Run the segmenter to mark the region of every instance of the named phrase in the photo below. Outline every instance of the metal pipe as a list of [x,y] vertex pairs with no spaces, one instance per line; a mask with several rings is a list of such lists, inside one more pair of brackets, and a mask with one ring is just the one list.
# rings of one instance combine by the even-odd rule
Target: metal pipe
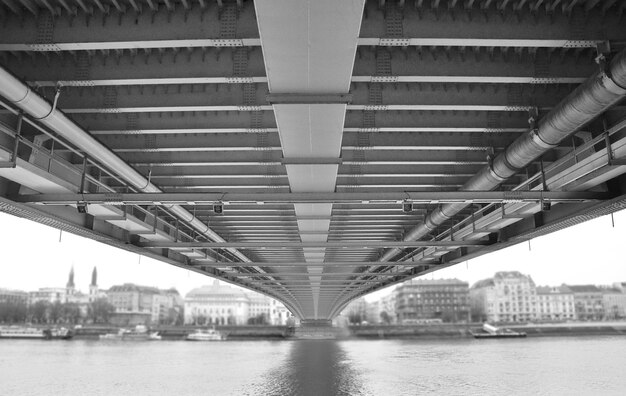
[[[626,50],[623,50],[614,57],[605,71],[597,72],[562,101],[544,117],[540,121],[537,128],[518,138],[493,160],[492,166],[484,167],[460,189],[468,191],[492,190],[547,151],[555,147],[563,140],[626,96]],[[414,228],[404,237],[403,241],[414,241],[423,237],[468,206],[466,203],[452,203],[443,205],[431,212],[425,219],[423,223]],[[389,261],[403,250],[399,248],[388,249],[381,257],[379,261]]]
[[[67,117],[63,112],[54,108],[43,98],[34,92],[27,86],[5,69],[0,66],[0,93],[18,107],[86,152],[90,158],[96,160],[120,176],[127,182],[139,190],[146,193],[158,193],[162,191],[106,147],[100,143]],[[180,205],[172,205],[169,209],[175,215],[185,221],[199,232],[215,242],[227,242]],[[244,255],[235,249],[227,249],[245,263],[251,261]]]

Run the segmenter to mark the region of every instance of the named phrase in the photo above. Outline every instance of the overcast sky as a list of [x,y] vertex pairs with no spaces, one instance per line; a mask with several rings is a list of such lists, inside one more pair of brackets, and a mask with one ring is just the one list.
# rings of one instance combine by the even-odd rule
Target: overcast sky
[[[35,290],[41,287],[65,287],[70,267],[74,266],[76,288],[87,292],[93,267],[98,266],[98,282],[101,289],[126,282],[162,288],[176,287],[183,296],[192,288],[213,282],[211,278],[135,254],[63,232],[59,242],[60,231],[43,225],[0,213],[0,288]],[[425,276],[425,278],[457,278],[473,283],[478,280],[490,277],[496,272],[515,270],[531,275],[537,285],[582,284],[609,284],[619,281],[626,281],[626,210],[615,214],[615,228],[609,215],[531,241],[530,245],[523,243]],[[388,290],[377,293],[368,300],[387,294]]]

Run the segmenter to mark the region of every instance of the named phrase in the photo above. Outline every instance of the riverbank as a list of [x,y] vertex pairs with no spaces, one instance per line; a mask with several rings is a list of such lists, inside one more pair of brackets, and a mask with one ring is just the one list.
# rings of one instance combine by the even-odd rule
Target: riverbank
[[[471,331],[478,331],[482,324],[477,323],[469,324],[448,324],[426,325],[377,325],[355,326],[349,327],[351,336],[358,338],[425,338],[429,339],[444,338],[468,338],[472,337]],[[570,323],[530,324],[518,325],[512,324],[502,326],[512,330],[526,333],[528,337],[533,337],[603,335],[626,335],[626,322],[574,322]]]
[[[252,325],[248,326],[215,326],[216,330],[227,335],[228,339],[284,339],[293,335],[293,329],[285,326],[273,326]],[[159,332],[163,340],[181,340],[185,339],[187,335],[196,331],[197,329],[206,328],[201,326],[153,326],[149,330]],[[110,333],[117,333],[120,328],[115,326],[88,325],[75,330],[75,338],[82,339],[97,339],[100,335]]]
[[[439,339],[472,338],[471,331],[478,331],[481,327],[481,323],[465,324],[396,325],[375,325],[353,326],[346,328],[334,328],[326,334],[303,334],[302,329],[283,326],[265,326],[261,325],[239,326],[215,326],[216,330],[225,334],[229,340],[272,340],[329,338],[348,339]],[[512,330],[526,333],[528,337],[554,337],[606,335],[626,335],[626,322],[572,322],[570,323],[533,324],[510,324],[502,326]],[[187,335],[203,327],[197,326],[154,326],[149,330],[158,332],[164,340],[184,340]],[[107,325],[85,325],[74,330],[74,339],[98,339],[100,335],[110,333],[117,333],[120,327]]]

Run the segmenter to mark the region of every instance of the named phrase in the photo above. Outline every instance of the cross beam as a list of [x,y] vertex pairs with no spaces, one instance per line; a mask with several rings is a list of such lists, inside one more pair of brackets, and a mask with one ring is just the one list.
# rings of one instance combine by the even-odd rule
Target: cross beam
[[424,247],[468,247],[485,246],[490,244],[489,242],[479,241],[420,241],[402,242],[390,241],[353,241],[331,242],[292,242],[287,241],[283,242],[225,242],[221,243],[211,242],[149,242],[135,244],[143,248],[171,248],[175,249],[190,248],[201,248],[220,249],[231,248],[244,249],[265,248],[269,249],[276,248],[352,248],[356,247],[361,248],[384,248],[397,247],[401,248]]
[[256,193],[252,194],[242,193],[133,193],[49,194],[18,195],[10,198],[17,202],[51,205],[70,205],[79,202],[102,205],[154,205],[158,206],[175,204],[202,205],[211,205],[217,203],[231,204],[316,203],[356,203],[385,202],[401,204],[405,202],[424,204],[457,203],[481,203],[536,202],[542,201],[561,202],[585,202],[606,200],[610,198],[610,194],[601,192],[539,191],[468,191],[422,192],[396,191],[398,192],[350,193],[346,192],[302,193]]
[[[390,261],[386,262],[374,261],[352,261],[330,262],[319,263],[299,262],[220,262],[210,261],[210,259],[194,259],[192,265],[200,267],[280,267],[299,267],[303,268],[310,267],[323,267],[327,266],[336,267],[352,267],[375,266],[379,267],[390,266],[416,267],[421,266],[438,265],[438,262],[422,262],[416,261],[394,262]],[[267,276],[272,276],[272,273],[267,273]]]

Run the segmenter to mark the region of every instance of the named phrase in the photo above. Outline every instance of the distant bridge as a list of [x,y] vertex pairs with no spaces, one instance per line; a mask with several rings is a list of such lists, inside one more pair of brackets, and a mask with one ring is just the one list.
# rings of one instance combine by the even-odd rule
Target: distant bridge
[[626,32],[623,15],[626,2],[589,0],[377,0],[237,0],[0,0],[0,210],[256,290],[281,300],[298,317],[318,324],[337,315],[350,300],[384,287],[626,207]]

